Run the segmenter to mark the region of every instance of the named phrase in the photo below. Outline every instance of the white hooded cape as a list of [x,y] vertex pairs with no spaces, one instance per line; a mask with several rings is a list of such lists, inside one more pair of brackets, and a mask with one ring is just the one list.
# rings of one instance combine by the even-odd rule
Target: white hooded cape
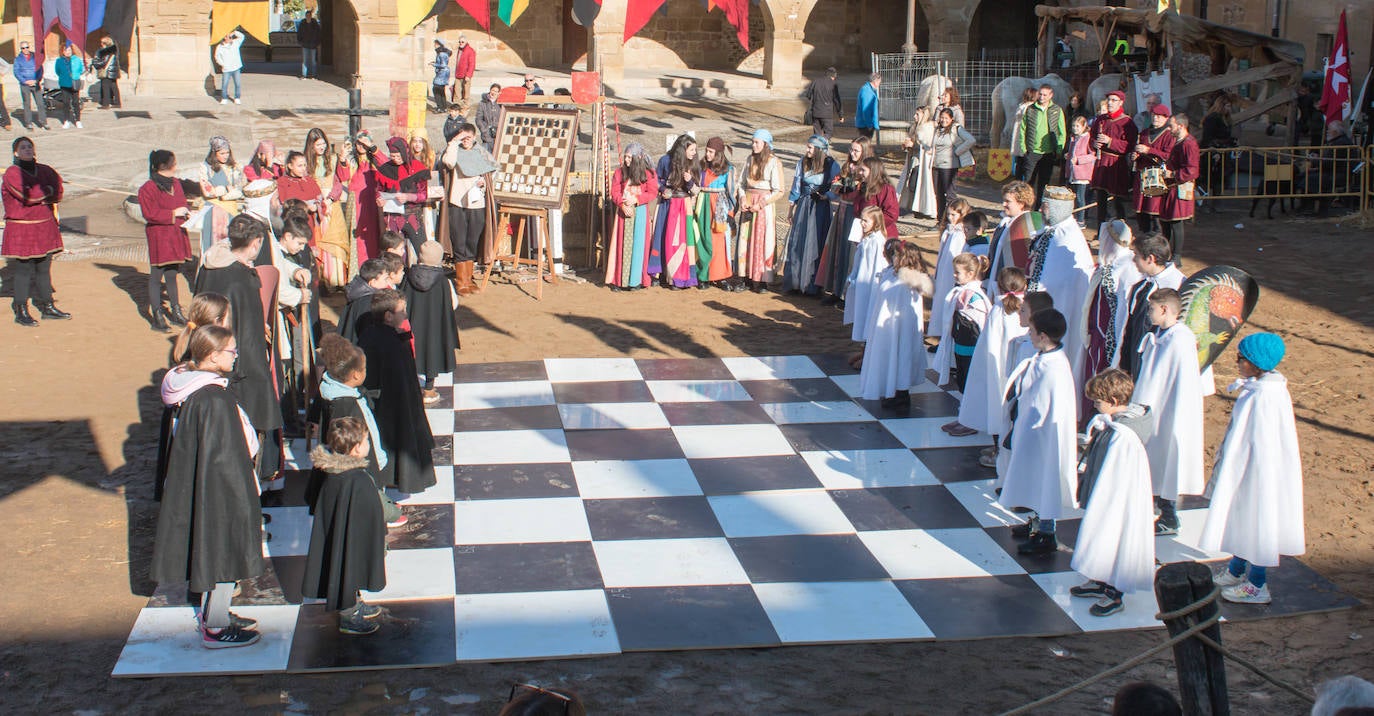
[[1144,446],[1134,431],[1100,414],[1089,424],[1088,433],[1098,430],[1107,431],[1100,439],[1108,440],[1106,456],[1088,501],[1074,546],[1072,568],[1090,579],[1102,581],[1124,592],[1151,589],[1155,569],[1154,518],[1150,476]]
[[[866,341],[869,322],[868,312],[872,302],[872,296],[878,286],[879,276],[888,265],[882,253],[887,238],[881,231],[865,235],[857,246],[850,274],[846,288],[843,321],[845,325],[853,324],[852,339],[861,342]],[[848,250],[846,245],[840,250]]]
[[[1095,261],[1075,217],[1070,217],[1052,227],[1048,242],[1044,244],[1041,270],[1037,280],[1030,280],[1027,291],[1043,291],[1049,293],[1057,309],[1068,319],[1076,318],[1083,310],[1089,295],[1089,282],[1094,270]],[[1085,347],[1082,334],[1071,329],[1064,339],[1064,350],[1068,357],[1076,377],[1080,375]],[[1076,378],[1076,389],[1081,390],[1082,386],[1077,384]]]
[[866,347],[860,375],[860,393],[863,399],[874,400],[893,396],[899,390],[907,390],[926,381],[926,351],[922,338],[923,293],[930,292],[930,280],[926,275],[912,269],[901,269],[898,273],[889,268],[884,270],[869,317]]
[[1013,340],[1027,334],[1027,328],[1021,326],[1018,313],[1007,314],[1000,305],[994,306],[980,335],[970,364],[969,375],[960,405],[958,420],[962,425],[990,434],[1003,434],[1006,428],[1004,400],[1007,379],[1014,365],[1011,361],[1010,349]]
[[955,256],[964,252],[966,241],[962,226],[950,226],[942,233],[940,247],[936,262],[930,318],[930,327],[933,332],[945,330],[949,317],[943,313],[947,295],[955,286],[952,261]]
[[1232,413],[1227,433],[1219,450],[1209,490],[1211,503],[1199,544],[1203,550],[1228,552],[1259,566],[1277,567],[1281,555],[1299,556],[1305,552],[1302,470],[1292,405],[1285,376],[1271,371],[1256,379],[1243,380]]
[[1010,450],[1001,450],[1008,460],[999,503],[1007,508],[1023,506],[1034,510],[1041,519],[1060,519],[1072,512],[1077,486],[1076,419],[1077,401],[1070,364],[1062,349],[1038,353],[1022,363],[1009,380],[1009,391],[1015,403],[1017,414],[1010,429]]
[[1196,337],[1187,326],[1177,323],[1161,333],[1148,333],[1140,343],[1141,369],[1131,401],[1149,406],[1156,417],[1155,432],[1145,441],[1155,495],[1174,501],[1181,494],[1201,494],[1204,486],[1203,463],[1203,397],[1198,366]]

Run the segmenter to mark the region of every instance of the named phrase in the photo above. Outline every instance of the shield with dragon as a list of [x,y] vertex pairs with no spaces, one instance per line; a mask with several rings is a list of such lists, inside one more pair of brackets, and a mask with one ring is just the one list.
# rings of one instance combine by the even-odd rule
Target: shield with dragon
[[1179,288],[1183,304],[1182,320],[1194,333],[1197,339],[1200,370],[1208,367],[1238,335],[1239,331],[1253,311],[1259,296],[1259,286],[1252,276],[1238,268],[1223,265],[1209,267],[1190,276]]

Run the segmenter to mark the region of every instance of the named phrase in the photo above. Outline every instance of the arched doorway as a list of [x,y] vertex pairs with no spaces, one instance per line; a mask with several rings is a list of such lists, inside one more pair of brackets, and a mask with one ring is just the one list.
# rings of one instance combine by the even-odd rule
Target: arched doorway
[[320,3],[320,13],[323,30],[323,40],[321,50],[321,64],[330,67],[331,73],[346,87],[353,86],[354,78],[360,75],[360,60],[358,48],[360,39],[359,18],[351,0],[327,0]]
[[983,0],[974,14],[969,26],[968,43],[970,59],[1007,60],[1018,59],[1033,60],[1036,49],[1039,20],[1035,14],[1035,6],[1039,4],[1056,5],[1060,3],[1043,0]]
[[[818,3],[807,19],[804,31],[805,58],[802,65],[805,70],[816,72],[832,65],[843,72],[870,69],[870,52],[883,53],[901,52],[905,39],[907,2],[891,0],[845,0],[839,3]],[[916,3],[915,42],[921,52],[929,49],[929,25],[920,2]]]

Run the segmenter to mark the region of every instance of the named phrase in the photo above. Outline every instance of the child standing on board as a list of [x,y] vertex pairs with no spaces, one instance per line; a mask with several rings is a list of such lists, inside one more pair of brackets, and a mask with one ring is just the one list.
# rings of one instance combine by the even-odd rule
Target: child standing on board
[[1024,294],[1017,315],[1019,334],[1009,340],[1006,349],[1006,369],[1007,376],[997,388],[998,393],[996,406],[1000,412],[996,414],[998,419],[995,425],[1000,431],[988,430],[999,437],[990,448],[983,449],[979,461],[980,465],[997,469],[999,488],[1008,468],[1009,453],[1001,451],[1002,442],[1000,438],[1010,426],[1011,420],[1007,405],[1010,377],[1022,363],[1037,353],[1029,334],[1030,318],[1040,311],[1054,308],[1052,297],[1047,293],[1040,291],[1029,291]]
[[[953,380],[962,392],[966,384],[969,365],[991,305],[981,287],[982,273],[986,266],[986,259],[964,252],[953,259],[953,266],[955,286],[945,296],[945,320],[935,360],[939,384],[946,384]],[[945,427],[948,432],[958,421]],[[961,433],[967,435],[976,431]]]
[[955,279],[953,262],[954,258],[964,253],[967,238],[963,224],[964,218],[972,209],[966,200],[960,198],[951,201],[946,210],[945,227],[941,235],[934,276],[934,291],[931,308],[931,324],[934,331],[943,331],[947,320],[943,313],[946,297],[958,283]]
[[969,365],[969,378],[962,392],[957,423],[972,430],[996,435],[1005,430],[1002,420],[1002,407],[1003,389],[1010,370],[1008,349],[1012,340],[1026,332],[1019,315],[1026,285],[1024,272],[1015,267],[1006,267],[1000,272],[997,280],[1001,299],[997,307],[990,311],[983,329],[979,335]]
[[1129,402],[1135,385],[1126,372],[1111,368],[1089,379],[1084,392],[1098,412],[1087,425],[1088,444],[1079,468],[1078,504],[1085,509],[1071,563],[1072,568],[1090,579],[1084,584],[1070,588],[1071,596],[1099,600],[1088,609],[1092,616],[1108,616],[1124,609],[1123,593],[1149,589],[1152,585],[1155,557],[1150,478],[1142,437],[1148,433],[1152,418],[1149,407]]
[[909,389],[925,381],[926,354],[922,340],[922,319],[923,297],[931,292],[931,281],[923,272],[919,249],[913,244],[897,241],[891,253],[891,267],[882,274],[883,278],[875,294],[869,318],[868,343],[860,375],[860,394],[867,400],[882,399],[882,408],[909,411]]
[[1305,552],[1301,463],[1291,398],[1285,377],[1276,370],[1285,353],[1284,341],[1273,333],[1255,333],[1239,341],[1237,363],[1240,377],[1229,389],[1239,391],[1209,485],[1210,508],[1199,545],[1203,550],[1232,552],[1230,564],[1215,580],[1225,600],[1238,603],[1265,604],[1271,601],[1266,568],[1277,566],[1282,555],[1298,556]]
[[[884,251],[887,241],[882,209],[876,205],[863,208],[859,218],[863,236],[856,248],[850,273],[846,281],[843,323],[847,325],[852,324],[852,340],[862,343],[866,342],[869,325],[868,309],[871,299],[877,288],[880,274],[886,269],[887,259]],[[852,367],[859,368],[864,354],[862,349],[850,357],[849,363]]]

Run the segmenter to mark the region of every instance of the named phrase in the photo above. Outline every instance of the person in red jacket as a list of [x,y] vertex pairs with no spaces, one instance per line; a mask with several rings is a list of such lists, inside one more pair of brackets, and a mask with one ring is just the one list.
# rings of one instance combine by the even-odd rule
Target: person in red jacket
[[450,99],[455,102],[461,101],[464,105],[469,103],[471,84],[475,72],[476,56],[476,50],[469,44],[465,35],[460,35],[457,40],[457,54],[454,72],[455,81],[452,87],[453,95]]
[[[179,304],[179,289],[177,281],[180,266],[192,257],[188,233],[181,225],[187,218],[189,211],[181,183],[176,176],[176,157],[171,151],[158,149],[149,154],[149,179],[138,191],[138,203],[144,219],[150,266],[148,287],[149,317],[152,328],[157,331],[167,331],[169,321],[175,326],[184,326],[187,322]],[[165,312],[162,307],[162,292],[165,285],[169,308]]]
[[1169,242],[1172,252],[1172,258],[1176,265],[1180,262],[1184,243],[1184,222],[1193,218],[1195,210],[1195,183],[1200,173],[1200,147],[1189,131],[1189,116],[1181,113],[1172,116],[1169,127],[1175,137],[1175,141],[1165,166],[1166,185],[1170,191],[1164,195],[1160,213],[1161,232]]
[[1128,154],[1138,141],[1138,131],[1133,121],[1124,111],[1124,92],[1114,91],[1107,94],[1106,103],[1107,112],[1094,118],[1092,125],[1092,144],[1097,154],[1091,185],[1096,193],[1098,224],[1106,223],[1108,216],[1108,203],[1109,197],[1114,207],[1113,216],[1127,221],[1126,200],[1131,196],[1133,185],[1133,167]]
[[895,190],[887,174],[882,160],[876,156],[864,159],[857,175],[860,186],[853,203],[855,215],[859,215],[865,207],[872,205],[880,208],[883,212],[884,226],[884,233],[887,238],[898,238],[897,222],[899,213],[899,206]]
[[33,328],[39,324],[29,313],[28,306],[32,289],[35,304],[44,318],[65,319],[72,317],[55,306],[50,272],[53,255],[64,249],[54,207],[63,197],[62,179],[52,167],[37,163],[33,140],[22,135],[12,143],[13,163],[5,172],[3,178],[3,203],[6,219],[3,237],[0,241],[0,257],[6,258],[13,271],[13,308],[16,324]]

